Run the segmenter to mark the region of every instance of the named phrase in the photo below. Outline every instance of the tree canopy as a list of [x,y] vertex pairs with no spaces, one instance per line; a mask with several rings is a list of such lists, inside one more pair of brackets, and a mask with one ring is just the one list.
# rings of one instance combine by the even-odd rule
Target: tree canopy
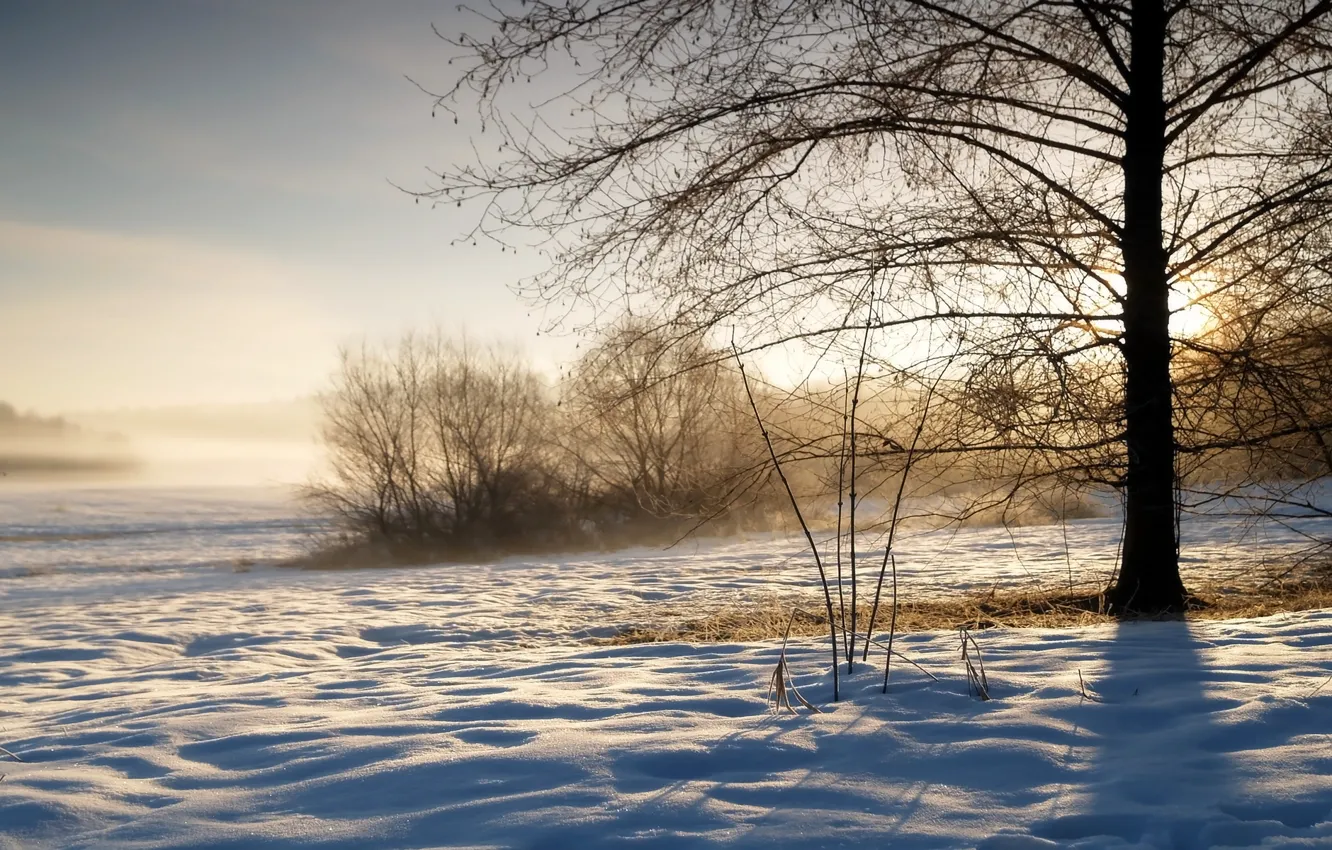
[[549,302],[628,308],[682,337],[734,333],[744,353],[800,342],[819,350],[855,346],[867,326],[880,376],[934,388],[935,431],[925,453],[1002,454],[1009,474],[1110,483],[1125,492],[1126,522],[1122,571],[1110,597],[1120,609],[1161,610],[1183,605],[1176,522],[1180,459],[1191,469],[1222,453],[1326,432],[1332,419],[1325,407],[1296,404],[1322,383],[1330,315],[1326,281],[1332,265],[1332,0],[1059,0],[754,0],[567,0],[478,13],[474,34],[441,33],[459,53],[461,71],[436,108],[479,116],[499,142],[496,153],[443,168],[428,198],[485,202],[478,231],[501,240],[532,227],[549,240],[553,265],[527,293]]

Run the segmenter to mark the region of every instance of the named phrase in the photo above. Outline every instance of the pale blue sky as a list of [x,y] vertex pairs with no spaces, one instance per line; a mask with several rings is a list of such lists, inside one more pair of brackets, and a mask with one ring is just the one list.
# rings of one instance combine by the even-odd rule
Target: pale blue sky
[[538,258],[448,243],[469,221],[466,211],[416,205],[388,182],[424,187],[427,167],[468,155],[468,126],[430,118],[430,102],[403,75],[442,85],[448,80],[448,49],[429,29],[460,26],[454,3],[360,3],[239,0],[100,2],[5,0],[0,5],[0,358],[0,399],[48,413],[88,408],[282,399],[318,390],[331,371],[339,343],[435,324],[519,342],[548,370],[568,354],[573,342],[536,336],[541,323],[506,287],[541,267]]

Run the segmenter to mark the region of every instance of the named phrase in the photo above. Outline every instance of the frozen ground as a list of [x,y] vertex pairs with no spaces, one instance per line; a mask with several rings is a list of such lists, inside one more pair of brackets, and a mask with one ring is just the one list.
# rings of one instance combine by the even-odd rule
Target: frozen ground
[[[26,493],[0,499],[0,743],[23,762],[0,756],[0,848],[867,847],[1332,847],[1332,683],[1332,612],[1206,624],[1135,624],[1086,630],[986,632],[980,636],[995,700],[969,699],[953,634],[905,636],[901,648],[941,678],[937,684],[902,665],[887,696],[877,692],[882,669],[860,672],[833,706],[822,644],[801,641],[790,660],[801,689],[826,711],[818,716],[772,717],[763,696],[778,649],[774,643],[595,648],[585,639],[671,611],[679,615],[732,603],[743,595],[810,587],[810,568],[794,544],[778,539],[483,566],[331,573],[296,572],[267,566],[303,545],[303,522],[270,493]],[[1109,568],[1117,524],[1095,519],[1069,525],[1067,559],[1060,529],[981,529],[912,538],[902,550],[905,592],[1060,580],[1070,562],[1079,573]],[[1230,569],[1297,544],[1274,530],[1217,525],[1193,533]]]

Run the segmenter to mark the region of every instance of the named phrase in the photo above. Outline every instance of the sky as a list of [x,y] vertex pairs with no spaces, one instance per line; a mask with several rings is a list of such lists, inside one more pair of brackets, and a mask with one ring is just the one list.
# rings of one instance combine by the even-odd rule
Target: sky
[[0,400],[43,413],[172,405],[274,401],[321,390],[335,367],[338,346],[435,326],[519,345],[549,374],[573,352],[573,339],[541,333],[541,314],[518,300],[508,287],[542,268],[539,257],[450,242],[474,223],[476,210],[416,203],[396,186],[427,188],[430,168],[472,157],[467,120],[431,119],[431,101],[407,77],[438,89],[448,84],[450,48],[431,32],[467,27],[453,3],[262,0],[129,0],[119,3],[36,0],[2,0],[0,9],[0,326]]

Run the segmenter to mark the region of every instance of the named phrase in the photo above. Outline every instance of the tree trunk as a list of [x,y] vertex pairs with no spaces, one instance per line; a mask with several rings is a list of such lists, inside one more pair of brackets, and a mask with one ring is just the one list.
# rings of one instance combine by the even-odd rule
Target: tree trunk
[[1180,610],[1187,596],[1179,574],[1177,529],[1175,519],[1175,453],[1170,353],[1167,260],[1162,231],[1162,182],[1166,135],[1163,77],[1166,20],[1161,0],[1134,0],[1132,15],[1131,59],[1124,159],[1124,232],[1122,238],[1125,286],[1123,354],[1126,368],[1125,402],[1127,465],[1126,517],[1121,565],[1117,583],[1107,591],[1111,610],[1119,613]]

